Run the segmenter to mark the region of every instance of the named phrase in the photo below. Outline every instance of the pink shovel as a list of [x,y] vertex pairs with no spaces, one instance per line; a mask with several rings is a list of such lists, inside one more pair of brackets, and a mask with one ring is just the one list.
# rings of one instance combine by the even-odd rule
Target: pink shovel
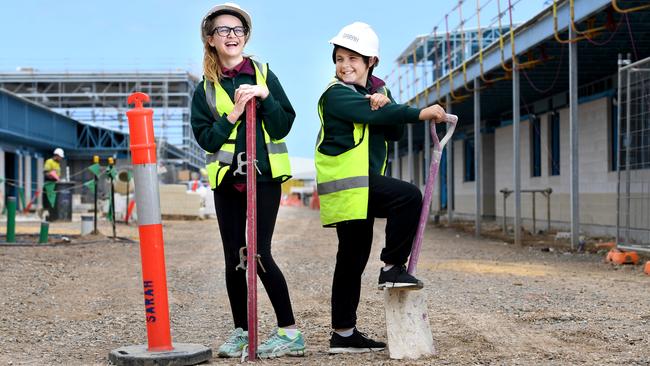
[[[431,356],[436,354],[429,322],[426,294],[423,290],[416,291],[394,288],[384,291],[386,321],[390,359],[415,359]],[[433,152],[424,194],[422,208],[418,227],[412,248],[407,271],[411,274],[415,274],[425,228],[428,220],[433,190],[438,173],[443,148],[450,139],[455,129],[458,119],[456,115],[448,114],[445,122],[448,124],[448,129],[443,139],[439,142],[435,124],[431,124],[431,133],[433,144]]]

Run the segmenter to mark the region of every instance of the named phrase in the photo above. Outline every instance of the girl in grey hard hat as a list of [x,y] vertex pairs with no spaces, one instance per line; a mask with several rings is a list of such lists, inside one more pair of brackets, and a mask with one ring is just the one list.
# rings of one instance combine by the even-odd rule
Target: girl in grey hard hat
[[206,168],[210,185],[213,190],[215,206],[224,252],[226,285],[235,328],[219,348],[218,355],[222,357],[239,357],[248,343],[247,328],[247,284],[245,270],[237,268],[240,263],[240,249],[246,247],[245,235],[247,199],[245,175],[236,174],[246,148],[245,106],[251,98],[257,98],[256,152],[257,156],[257,250],[261,260],[257,271],[276,313],[278,329],[257,348],[258,356],[262,358],[280,357],[284,355],[303,356],[305,347],[303,335],[296,327],[286,280],[271,255],[271,241],[281,196],[281,183],[290,177],[289,158],[283,139],[289,132],[295,117],[295,113],[276,75],[264,64],[243,55],[244,48],[251,35],[252,24],[250,15],[235,3],[225,3],[211,8],[201,22],[201,38],[204,45],[204,78],[196,89],[192,100],[191,123],[195,138],[206,153]]
[[355,353],[383,350],[387,344],[372,339],[357,330],[356,311],[360,300],[361,278],[370,254],[373,236],[374,217],[387,218],[385,246],[381,253],[381,260],[386,264],[380,270],[378,284],[380,289],[392,287],[419,289],[423,286],[422,282],[406,272],[405,264],[409,255],[418,224],[423,196],[415,185],[384,175],[387,161],[387,141],[397,141],[401,138],[405,124],[428,120],[442,122],[446,114],[438,104],[422,109],[396,104],[382,80],[371,74],[379,60],[379,39],[368,24],[357,22],[344,27],[330,42],[334,47],[332,57],[335,64],[336,76],[321,95],[318,106],[321,125],[315,155],[321,222],[326,227],[336,226],[338,241],[338,250],[332,289],[332,335],[330,339],[329,353]]

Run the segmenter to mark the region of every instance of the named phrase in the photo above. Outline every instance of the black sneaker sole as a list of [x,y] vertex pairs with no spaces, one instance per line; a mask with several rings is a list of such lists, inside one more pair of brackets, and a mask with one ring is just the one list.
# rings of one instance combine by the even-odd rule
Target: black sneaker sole
[[363,353],[374,352],[383,351],[386,347],[368,348],[345,347],[330,347],[328,351],[328,353],[333,354],[356,353]]

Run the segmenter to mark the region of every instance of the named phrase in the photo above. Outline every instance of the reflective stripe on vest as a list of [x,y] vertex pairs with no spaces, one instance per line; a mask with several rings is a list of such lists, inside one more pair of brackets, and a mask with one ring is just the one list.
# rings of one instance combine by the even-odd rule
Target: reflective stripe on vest
[[[235,142],[237,138],[237,131],[241,121],[237,121],[227,141],[222,145],[221,149],[214,154],[206,151],[206,168],[211,188],[216,188],[220,183],[232,164],[235,151]],[[262,121],[262,129],[267,150],[271,169],[272,177],[280,180],[283,182],[290,178],[290,166],[288,152],[284,139],[276,140],[272,139],[265,129],[264,121]],[[234,109],[234,104],[222,86],[217,82],[213,82],[208,86],[209,81],[204,80],[204,88],[206,95],[206,100],[212,115],[216,119],[220,118],[220,113],[228,114]],[[256,84],[266,86],[266,76],[268,72],[268,65],[252,60],[255,71]]]
[[[361,123],[354,123],[353,137],[354,146],[348,150],[338,155],[328,155],[321,153],[318,149],[324,139],[323,98],[319,100],[318,110],[321,123],[321,129],[316,147],[315,158],[315,163],[317,170],[317,186],[320,202],[320,214],[322,226],[334,226],[338,223],[344,221],[366,219],[367,215],[369,184],[369,150],[368,125]],[[328,85],[326,90],[337,84],[356,90],[350,85],[334,80]]]
[[209,164],[215,162],[221,162],[225,164],[230,164],[232,161],[234,157],[234,153],[229,151],[219,150],[218,152],[213,154],[209,153],[207,153],[206,158],[206,164]]
[[369,186],[369,178],[366,176],[362,176],[360,177],[350,177],[323,183],[318,184],[318,191],[319,195],[324,195],[341,191],[356,188],[361,188]]

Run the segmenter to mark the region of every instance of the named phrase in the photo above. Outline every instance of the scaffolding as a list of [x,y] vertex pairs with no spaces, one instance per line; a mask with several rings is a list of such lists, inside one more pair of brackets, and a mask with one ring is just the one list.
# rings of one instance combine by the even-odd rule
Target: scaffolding
[[183,156],[174,162],[186,168],[199,169],[204,165],[204,152],[197,144],[191,131],[190,120],[191,99],[198,81],[196,77],[185,71],[155,72],[67,72],[57,73],[29,70],[17,72],[0,73],[0,87],[78,121],[122,132],[129,133],[125,112],[130,108],[126,102],[129,95],[136,91],[146,92],[151,98],[150,107],[154,109],[154,128],[157,139],[182,150]]
[[[396,61],[396,67],[386,77],[391,88],[399,87],[399,83],[403,80],[404,84],[403,88],[405,100],[416,98],[421,94],[430,92],[430,85],[434,83],[440,98],[439,89],[440,82],[443,76],[447,77],[457,68],[463,68],[468,58],[478,54],[487,46],[499,40],[502,35],[507,34],[510,27],[491,26],[482,28],[463,29],[459,26],[456,30],[448,30],[440,35],[436,26],[430,35],[420,35],[402,52]],[[422,74],[422,78],[417,76]]]
[[617,133],[618,131],[617,168],[617,242],[619,248],[637,250],[650,251],[650,58],[630,64],[629,60],[623,60],[619,59],[619,94]]

